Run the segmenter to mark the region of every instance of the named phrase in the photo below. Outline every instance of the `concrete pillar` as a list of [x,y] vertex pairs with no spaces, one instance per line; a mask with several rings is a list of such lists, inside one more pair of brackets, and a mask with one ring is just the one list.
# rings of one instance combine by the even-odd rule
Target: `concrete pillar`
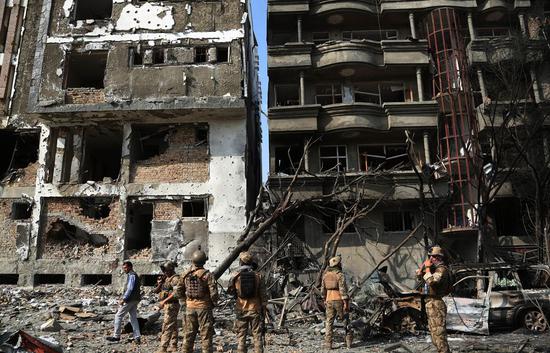
[[411,33],[411,37],[414,39],[418,38],[417,37],[417,33],[416,31],[415,22],[414,13],[410,12],[412,13],[409,13],[409,20]]
[[482,96],[482,100],[484,103],[487,96],[487,92],[486,87],[484,81],[483,74],[482,70],[478,68],[477,70],[477,74],[480,88]]
[[76,184],[80,182],[80,169],[82,158],[82,151],[83,129],[77,129],[73,134],[72,143],[72,151],[73,151],[71,160],[70,169],[70,173],[69,180],[71,184]]
[[469,33],[471,40],[475,40],[476,38],[476,36],[473,21],[473,16],[471,12],[469,12],[467,16],[467,20],[468,24]]
[[123,125],[123,137],[121,163],[121,173],[120,171],[121,178],[121,182],[125,183],[125,184],[130,182],[130,171],[131,157],[130,159],[132,130],[131,124],[127,123]]
[[422,79],[422,69],[419,67],[417,67],[416,70],[417,87],[418,95],[418,100],[420,101],[424,101],[424,97]]
[[52,182],[55,184],[60,184],[63,180],[63,166],[66,144],[66,132],[61,131],[57,138],[55,155],[54,159],[53,176]]
[[541,102],[540,89],[538,82],[537,75],[536,77],[536,72],[531,67],[530,72],[532,83],[533,91],[536,104]]
[[427,165],[431,164],[430,150],[429,139],[429,134],[426,130],[424,133],[423,131],[423,140],[424,150],[425,162]]
[[298,42],[302,42],[302,18],[303,17],[299,16],[297,18],[297,40]]
[[304,143],[303,141],[304,147],[303,151],[304,157],[304,169],[309,172],[310,166],[309,156],[309,152],[310,151],[306,150],[306,146],[308,139],[306,138],[304,138]]
[[518,16],[519,23],[522,35],[526,38],[528,37],[528,33],[525,20],[525,17],[523,13],[519,13]]
[[300,74],[300,105],[305,105],[305,75],[303,71],[301,71]]

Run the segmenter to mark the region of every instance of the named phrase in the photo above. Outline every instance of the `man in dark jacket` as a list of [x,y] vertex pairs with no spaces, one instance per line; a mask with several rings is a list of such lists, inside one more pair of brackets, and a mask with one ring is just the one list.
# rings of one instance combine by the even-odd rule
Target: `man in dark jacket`
[[120,337],[122,326],[122,321],[128,313],[130,317],[130,321],[133,331],[134,342],[137,344],[141,344],[140,337],[141,335],[139,325],[137,318],[137,307],[141,298],[140,287],[140,280],[138,275],[133,270],[133,264],[129,261],[124,261],[122,266],[123,270],[127,275],[127,282],[125,286],[123,297],[119,302],[120,306],[115,316],[114,328],[114,332],[113,336],[107,337],[107,341],[116,342],[120,341]]

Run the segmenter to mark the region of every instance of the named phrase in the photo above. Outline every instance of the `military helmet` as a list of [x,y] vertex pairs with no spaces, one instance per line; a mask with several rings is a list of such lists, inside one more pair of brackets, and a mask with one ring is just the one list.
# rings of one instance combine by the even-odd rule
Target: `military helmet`
[[329,261],[329,265],[330,267],[334,267],[340,264],[341,264],[341,257],[339,256],[334,256],[336,257],[332,257]]
[[428,254],[430,256],[437,256],[444,257],[443,249],[440,246],[436,245],[434,246],[433,246]]
[[201,250],[196,250],[192,255],[191,261],[195,264],[203,265],[208,259],[208,258],[205,252]]
[[240,261],[244,264],[251,264],[254,260],[252,254],[246,251],[242,252],[241,252],[239,256]]
[[166,270],[170,270],[174,271],[176,266],[178,265],[174,262],[169,260],[170,261],[167,261],[160,266],[163,271]]

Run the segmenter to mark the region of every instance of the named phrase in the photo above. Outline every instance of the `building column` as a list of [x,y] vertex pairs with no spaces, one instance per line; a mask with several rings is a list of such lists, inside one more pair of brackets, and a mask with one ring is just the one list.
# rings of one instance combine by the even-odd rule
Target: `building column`
[[120,177],[122,183],[126,184],[130,182],[131,155],[132,135],[132,125],[126,122],[123,126],[123,142],[122,147],[121,166]]
[[475,40],[476,38],[476,36],[473,21],[473,16],[471,12],[469,12],[467,16],[468,27],[471,40]]
[[300,105],[305,105],[305,76],[303,71],[301,71],[300,74]]
[[424,131],[423,134],[423,139],[424,151],[425,161],[426,165],[430,165],[431,163],[430,151],[429,140],[429,133],[426,131]]
[[540,90],[537,77],[535,72],[531,67],[530,72],[532,83],[533,91],[536,104],[541,102]]
[[66,139],[66,131],[60,130],[55,146],[56,146],[53,171],[53,176],[52,180],[53,184],[58,184],[62,183],[63,179],[64,163],[65,159]]
[[303,141],[304,149],[303,147],[304,163],[304,170],[309,171],[310,169],[309,150],[306,150],[306,147],[308,142],[308,138],[304,138],[304,143]]
[[526,38],[528,37],[528,33],[525,21],[525,17],[523,13],[519,13],[518,16],[519,23],[522,35]]
[[297,18],[297,40],[298,42],[302,42],[302,18],[303,17],[299,16]]
[[486,87],[484,81],[483,74],[482,70],[478,68],[477,71],[477,75],[480,88],[482,96],[482,100],[484,103],[487,96],[487,94]]
[[71,184],[78,184],[80,181],[80,168],[82,160],[83,153],[82,149],[83,135],[83,128],[76,128],[73,134],[73,139],[72,143],[73,147],[72,149],[73,153],[72,154],[72,158],[70,168],[70,175],[69,180]]
[[419,67],[417,67],[416,70],[417,87],[418,95],[418,100],[420,101],[424,101],[424,97],[422,79],[422,69]]
[[410,12],[412,13],[409,13],[409,20],[411,33],[411,37],[414,39],[417,39],[417,34],[416,30],[415,23],[414,13]]

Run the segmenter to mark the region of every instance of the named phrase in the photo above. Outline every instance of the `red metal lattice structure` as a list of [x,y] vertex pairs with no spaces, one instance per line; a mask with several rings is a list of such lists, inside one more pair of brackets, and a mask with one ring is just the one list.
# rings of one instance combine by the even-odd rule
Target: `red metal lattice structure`
[[439,126],[439,133],[440,155],[449,176],[449,185],[451,193],[451,202],[444,226],[447,230],[475,228],[477,224],[475,206],[477,204],[476,179],[477,124],[465,50],[464,39],[461,33],[461,26],[459,13],[453,8],[439,8],[431,11],[426,20],[428,43],[434,66],[433,85],[434,98],[438,101],[440,109]]

